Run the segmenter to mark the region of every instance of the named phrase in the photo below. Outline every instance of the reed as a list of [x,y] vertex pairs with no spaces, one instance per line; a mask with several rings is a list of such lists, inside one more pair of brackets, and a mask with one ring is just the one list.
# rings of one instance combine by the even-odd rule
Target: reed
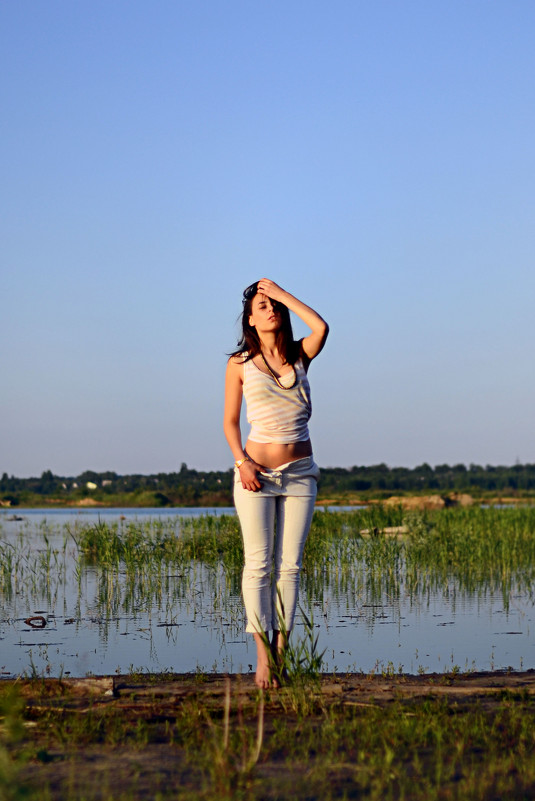
[[[26,527],[10,542],[0,541],[0,596],[14,618],[27,618],[30,609],[56,609],[68,591],[74,595],[68,614],[79,620],[88,604],[106,639],[109,624],[122,615],[153,617],[155,613],[170,624],[181,615],[214,628],[228,626],[226,630],[236,636],[242,629],[240,590],[243,553],[239,524],[235,516],[204,516],[196,518],[172,518],[90,525],[81,523],[58,531],[44,525],[31,537],[38,547],[29,547],[30,530]],[[535,574],[535,507],[450,509],[409,513],[398,507],[376,507],[346,513],[316,509],[305,551],[300,594],[305,616],[310,617],[313,609],[324,613],[332,603],[353,610],[370,627],[387,605],[393,610],[407,596],[413,605],[425,604],[431,594],[455,602],[463,598],[499,598],[507,612],[514,594],[533,599]]]

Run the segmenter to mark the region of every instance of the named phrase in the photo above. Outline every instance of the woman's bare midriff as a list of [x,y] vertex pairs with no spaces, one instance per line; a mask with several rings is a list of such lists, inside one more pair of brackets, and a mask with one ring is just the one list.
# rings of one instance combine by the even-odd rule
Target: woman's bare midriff
[[270,469],[275,469],[283,464],[303,458],[312,455],[312,448],[310,440],[291,443],[280,443],[282,444],[270,443],[265,444],[248,440],[245,447],[245,451],[249,457],[260,465]]

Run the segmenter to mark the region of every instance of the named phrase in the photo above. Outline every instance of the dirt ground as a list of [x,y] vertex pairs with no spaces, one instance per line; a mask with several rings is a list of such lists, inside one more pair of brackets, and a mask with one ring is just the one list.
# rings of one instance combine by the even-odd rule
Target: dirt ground
[[[176,745],[169,736],[169,725],[175,725],[180,710],[182,724],[208,731],[210,714],[221,726],[226,700],[245,717],[255,718],[259,697],[252,675],[187,675],[101,677],[82,679],[1,681],[0,690],[15,687],[23,703],[25,749],[34,755],[22,762],[16,778],[22,787],[47,786],[48,798],[79,798],[82,788],[84,798],[151,798],[174,796],[181,798],[206,797],[194,794],[200,780],[192,765],[191,754]],[[506,692],[520,695],[528,702],[535,693],[535,670],[519,673],[430,674],[419,676],[395,675],[324,675],[318,685],[305,691],[310,701],[316,700],[323,707],[386,707],[396,701],[447,697],[463,706],[475,704],[486,709],[498,708]],[[290,689],[265,694],[265,736],[269,737],[270,728],[288,712],[284,696]],[[276,773],[278,786],[284,781],[284,759],[265,760],[259,767],[265,779]],[[139,737],[140,727],[147,727],[146,741]],[[201,709],[209,712],[203,719],[194,720]],[[289,729],[300,726],[297,715],[294,722],[289,721]],[[98,731],[102,721],[106,721],[106,733]],[[193,795],[183,794],[189,786]],[[110,735],[111,722],[117,729]],[[293,779],[289,772],[288,787]]]

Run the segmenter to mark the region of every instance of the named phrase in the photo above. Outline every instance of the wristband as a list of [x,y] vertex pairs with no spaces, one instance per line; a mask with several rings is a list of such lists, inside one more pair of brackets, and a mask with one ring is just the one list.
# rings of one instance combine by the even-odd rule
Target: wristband
[[235,468],[239,468],[238,469],[247,461],[249,461],[249,457],[247,456],[235,462]]

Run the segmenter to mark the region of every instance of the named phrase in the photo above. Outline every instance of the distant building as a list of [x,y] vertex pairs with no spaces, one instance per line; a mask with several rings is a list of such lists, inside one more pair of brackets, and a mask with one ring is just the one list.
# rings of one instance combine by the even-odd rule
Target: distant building
[[86,483],[86,487],[91,490],[93,490],[97,489],[97,484],[89,481],[87,482]]

